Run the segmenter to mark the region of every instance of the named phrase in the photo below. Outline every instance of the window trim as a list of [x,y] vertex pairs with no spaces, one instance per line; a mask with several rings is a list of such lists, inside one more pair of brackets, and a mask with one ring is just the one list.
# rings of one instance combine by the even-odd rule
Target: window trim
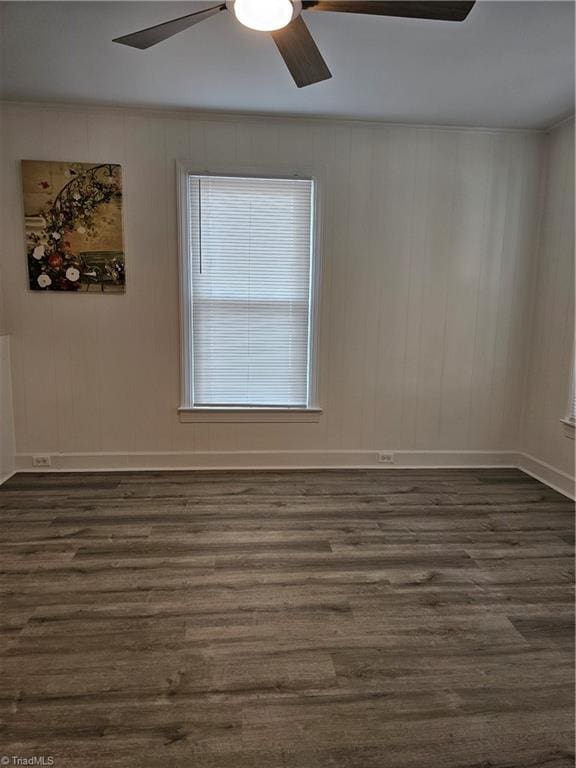
[[[322,211],[321,204],[322,179],[318,172],[312,172],[310,168],[277,166],[273,170],[268,166],[253,165],[248,167],[211,165],[210,169],[199,170],[197,164],[177,160],[178,231],[180,312],[180,404],[177,410],[181,423],[200,422],[318,422],[323,412],[318,403],[319,316],[320,278],[322,265],[321,232]],[[288,179],[299,178],[313,180],[312,252],[310,290],[309,359],[308,378],[309,402],[307,407],[199,407],[192,404],[193,336],[193,321],[191,292],[188,288],[192,280],[189,237],[188,180],[189,175],[208,176],[221,176]]]
[[574,440],[576,436],[576,421],[573,417],[572,408],[576,394],[576,346],[572,352],[571,363],[572,361],[569,393],[569,397],[566,410],[566,415],[562,418],[560,420],[563,426],[564,435]]
[[569,438],[576,439],[576,423],[568,418],[562,418],[560,420],[563,426],[564,435]]
[[322,414],[322,409],[312,407],[304,408],[270,408],[248,407],[244,408],[198,407],[180,407],[178,410],[180,421],[184,423],[196,422],[205,423],[240,423],[244,422],[261,423],[282,423],[286,422],[299,423],[318,423]]

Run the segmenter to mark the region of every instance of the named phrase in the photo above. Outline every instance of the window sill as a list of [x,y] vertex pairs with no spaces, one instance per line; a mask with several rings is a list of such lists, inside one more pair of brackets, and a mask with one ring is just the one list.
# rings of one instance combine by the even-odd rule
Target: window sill
[[322,414],[322,410],[317,408],[197,408],[178,408],[180,423],[281,423],[285,422],[294,423],[318,423]]
[[575,440],[576,425],[574,422],[568,419],[560,419],[563,426],[564,435],[569,438]]

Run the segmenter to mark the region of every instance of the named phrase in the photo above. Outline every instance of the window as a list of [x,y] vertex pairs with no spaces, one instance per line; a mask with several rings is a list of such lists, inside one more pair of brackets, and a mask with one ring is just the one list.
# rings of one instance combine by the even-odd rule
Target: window
[[201,175],[185,171],[182,178],[183,291],[183,411],[203,411],[204,419],[218,411],[279,412],[315,412],[312,361],[314,214],[314,181],[306,178],[270,178],[247,176]]

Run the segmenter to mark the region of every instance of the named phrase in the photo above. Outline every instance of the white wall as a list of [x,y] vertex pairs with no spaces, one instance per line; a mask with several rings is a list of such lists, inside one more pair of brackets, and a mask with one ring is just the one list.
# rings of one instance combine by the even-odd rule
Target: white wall
[[[11,375],[9,337],[6,330],[5,309],[3,291],[2,273],[0,269],[0,484],[14,472],[14,455],[15,449]],[[6,218],[4,214],[4,205],[0,197],[0,232],[4,233],[6,229]],[[3,142],[3,114],[0,108],[0,147]]]
[[[2,275],[0,272],[0,484],[13,473],[15,464],[14,459],[15,448],[14,425],[10,355],[10,340],[5,327]],[[4,230],[0,226],[0,232]]]
[[[546,174],[543,191],[543,209],[531,315],[532,324],[529,330],[531,352],[522,439],[522,450],[530,456],[559,472],[574,477],[574,443],[559,420],[567,414],[572,361],[574,352],[574,259],[575,249],[574,226],[574,121],[570,120],[551,132],[546,139]],[[531,467],[537,472],[547,471],[545,467]],[[552,475],[551,480],[561,481]]]
[[14,455],[15,450],[12,397],[12,388],[10,372],[10,358],[9,337],[0,333],[0,484],[13,474],[15,466]]
[[[33,452],[71,454],[57,460],[58,466],[142,466],[159,463],[158,452],[173,452],[162,464],[235,463],[230,457],[178,457],[187,452],[284,451],[366,451],[363,463],[374,461],[374,449],[469,451],[516,451],[518,446],[539,181],[542,137],[532,133],[420,128],[303,120],[211,117],[198,115],[9,105],[6,109],[6,138],[2,172],[8,216],[2,240],[7,321],[11,331],[17,450],[20,466],[28,466]],[[324,269],[321,300],[320,389],[324,414],[320,424],[180,424],[176,412],[180,397],[175,159],[191,159],[200,170],[225,163],[277,165],[280,169],[305,164],[324,173]],[[124,296],[32,293],[27,290],[19,164],[21,158],[119,162],[124,166],[127,292]],[[288,461],[286,455],[272,454],[271,463]],[[102,452],[122,453],[123,457],[93,457]],[[322,453],[317,462],[338,463]]]

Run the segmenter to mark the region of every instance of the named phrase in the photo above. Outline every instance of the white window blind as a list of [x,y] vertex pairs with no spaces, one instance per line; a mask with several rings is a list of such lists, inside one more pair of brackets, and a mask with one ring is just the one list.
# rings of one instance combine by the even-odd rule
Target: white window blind
[[310,340],[313,207],[313,181],[304,179],[207,176],[188,175],[188,210],[192,313],[191,387],[190,402],[195,407],[308,407],[310,398]]

